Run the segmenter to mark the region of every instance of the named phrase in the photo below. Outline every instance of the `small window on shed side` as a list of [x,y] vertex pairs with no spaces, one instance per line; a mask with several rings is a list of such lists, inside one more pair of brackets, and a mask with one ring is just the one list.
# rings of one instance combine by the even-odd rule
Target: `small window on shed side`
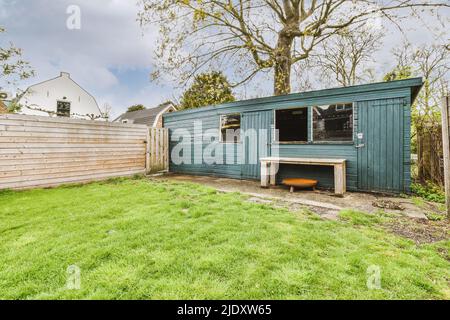
[[308,107],[303,107],[301,108],[292,109],[284,110],[276,110],[276,129],[278,130],[279,138],[279,142],[308,142]]
[[317,106],[313,108],[313,140],[316,142],[349,142],[353,141],[353,103],[346,103],[344,104],[339,104],[323,106]]
[[241,118],[241,114],[230,114],[228,115],[222,115],[220,118],[221,141],[225,143],[239,143],[240,141]]

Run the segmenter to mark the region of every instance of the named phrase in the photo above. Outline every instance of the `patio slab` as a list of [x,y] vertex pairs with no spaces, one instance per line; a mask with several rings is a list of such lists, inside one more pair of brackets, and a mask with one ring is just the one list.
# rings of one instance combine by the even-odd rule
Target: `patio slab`
[[302,190],[294,193],[290,193],[288,187],[278,186],[266,189],[260,187],[260,183],[256,181],[241,180],[206,176],[196,176],[176,174],[169,173],[165,175],[152,177],[152,179],[157,179],[181,181],[201,184],[210,187],[222,192],[238,192],[250,196],[255,203],[259,199],[263,199],[259,202],[272,201],[280,201],[311,208],[326,218],[334,219],[338,212],[345,209],[352,209],[372,213],[381,210],[373,205],[374,202],[392,202],[404,208],[404,210],[397,210],[385,209],[384,211],[419,219],[427,219],[423,209],[415,205],[410,199],[390,196],[384,196],[375,194],[355,192],[347,192],[344,197],[336,197],[333,192],[321,190],[315,191]]

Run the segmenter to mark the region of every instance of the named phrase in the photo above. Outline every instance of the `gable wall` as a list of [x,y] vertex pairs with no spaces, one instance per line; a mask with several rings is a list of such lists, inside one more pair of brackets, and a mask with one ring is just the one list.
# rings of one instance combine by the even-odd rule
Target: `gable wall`
[[[75,118],[89,119],[84,115],[89,114],[94,114],[96,117],[102,115],[94,98],[79,86],[71,79],[63,76],[29,87],[26,94],[20,99],[19,104],[26,105],[35,108],[43,109],[55,112],[57,111],[57,100],[71,102],[71,113],[79,115],[80,116],[72,116]],[[19,113],[29,115],[48,116],[48,113],[23,107]],[[63,99],[65,96],[67,99]]]

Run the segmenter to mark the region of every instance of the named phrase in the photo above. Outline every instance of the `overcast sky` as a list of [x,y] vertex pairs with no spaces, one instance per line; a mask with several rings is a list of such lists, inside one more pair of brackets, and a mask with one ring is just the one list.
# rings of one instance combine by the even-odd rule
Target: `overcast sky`
[[[0,24],[8,30],[2,41],[10,41],[24,50],[24,58],[30,62],[37,73],[36,77],[20,84],[21,89],[31,84],[57,76],[61,70],[69,72],[74,80],[95,96],[100,106],[108,102],[113,108],[113,115],[117,115],[134,103],[142,103],[150,108],[176,96],[177,92],[171,84],[151,84],[149,76],[152,66],[152,54],[155,47],[157,33],[148,28],[144,35],[136,19],[138,9],[134,0],[0,0]],[[380,74],[392,67],[391,49],[403,41],[397,30],[388,34],[384,46],[376,56],[376,68]],[[408,37],[415,43],[434,42],[428,29],[416,21],[409,21],[408,26]],[[78,5],[81,9],[81,30],[70,30],[65,26],[69,16],[66,12],[69,5]],[[443,27],[431,18],[426,18],[427,24],[437,28]],[[247,92],[253,89],[248,87],[239,91],[240,96],[255,96]],[[263,89],[273,87],[270,82],[256,94],[270,94]]]

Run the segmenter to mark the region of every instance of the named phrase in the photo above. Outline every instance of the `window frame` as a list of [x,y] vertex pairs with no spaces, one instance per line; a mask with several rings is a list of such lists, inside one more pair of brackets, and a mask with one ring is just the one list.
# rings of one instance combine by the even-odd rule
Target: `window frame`
[[309,124],[309,106],[294,106],[296,107],[284,108],[274,109],[273,111],[274,113],[273,118],[274,120],[273,125],[272,142],[274,143],[284,145],[282,144],[289,145],[287,144],[300,145],[310,144],[308,129],[307,130],[307,137],[306,141],[280,141],[279,138],[279,134],[277,139],[276,131],[277,129],[276,125],[277,123],[277,111],[293,110],[300,109],[306,109],[307,111],[307,127]]
[[235,142],[225,141],[223,141],[222,130],[222,118],[228,116],[234,116],[239,115],[240,121],[240,125],[239,130],[243,129],[242,128],[242,113],[236,112],[234,113],[220,114],[219,117],[219,143],[226,144],[241,144],[242,142],[242,137],[240,133],[239,137],[239,141]]
[[[327,144],[348,145],[353,145],[355,142],[355,133],[356,125],[355,110],[356,102],[348,102],[344,103],[342,102],[338,102],[336,103],[322,104],[318,104],[311,106],[311,110],[312,110],[310,118],[311,124],[311,143],[314,144]],[[347,141],[318,141],[314,140],[314,108],[317,107],[324,106],[328,106],[333,105],[351,105],[352,107],[352,124],[353,122],[352,131],[352,139]],[[338,110],[341,111],[345,111],[345,107],[344,106],[344,110]]]
[[[56,112],[56,116],[58,117],[65,118],[71,118],[72,112],[71,114],[72,109],[71,106],[72,108],[72,103],[71,101],[63,100],[57,100]],[[63,116],[59,114],[58,109],[58,104],[61,103],[68,103],[69,105],[69,112],[68,116]]]

